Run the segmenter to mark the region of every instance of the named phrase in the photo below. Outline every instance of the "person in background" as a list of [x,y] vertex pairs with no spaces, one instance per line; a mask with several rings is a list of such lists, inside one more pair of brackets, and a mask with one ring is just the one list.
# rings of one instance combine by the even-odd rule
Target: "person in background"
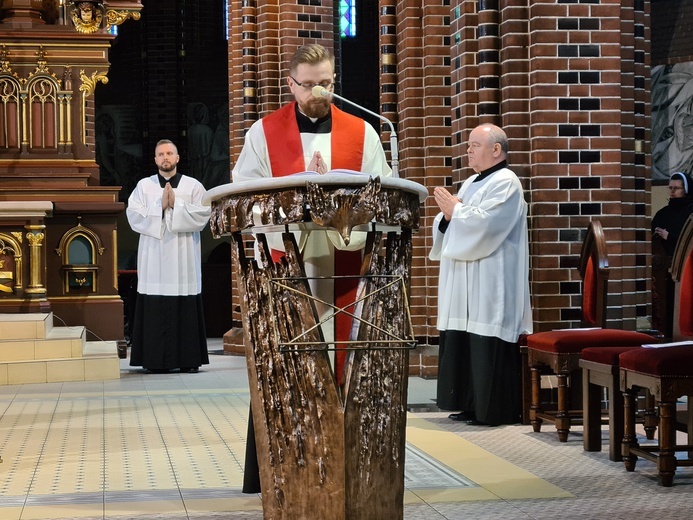
[[504,131],[495,125],[484,124],[471,131],[468,146],[468,165],[476,172],[463,183],[457,195],[453,195],[444,187],[436,187],[434,191],[435,200],[440,209],[433,225],[433,244],[429,257],[440,262],[437,327],[440,331],[437,407],[446,410],[462,410],[450,415],[450,419],[475,424],[496,425],[518,423],[521,412],[521,365],[518,341],[521,334],[532,332],[529,286],[529,268],[527,206],[520,181],[507,164],[508,140]]
[[660,209],[655,215],[652,220],[652,235],[662,240],[665,249],[670,260],[674,253],[675,247],[686,220],[693,210],[693,199],[690,194],[690,180],[687,174],[680,172],[676,172],[670,176],[668,185],[669,199],[667,206]]
[[183,372],[198,372],[200,366],[209,363],[201,294],[201,256],[200,233],[210,218],[211,208],[201,203],[206,191],[200,182],[177,171],[179,159],[177,148],[170,140],[161,140],[156,144],[155,157],[158,173],[140,180],[128,200],[127,217],[131,228],[140,235],[138,248],[137,267],[138,278],[130,366],[141,366],[151,372],[168,372],[174,368]]
[[690,192],[691,188],[690,179],[686,173],[676,172],[669,177],[668,188],[669,199],[667,205],[658,210],[653,217],[651,225],[652,237],[652,320],[653,328],[663,334],[667,338],[673,338],[675,287],[670,270],[677,243],[686,221],[689,216],[693,211],[693,199]]

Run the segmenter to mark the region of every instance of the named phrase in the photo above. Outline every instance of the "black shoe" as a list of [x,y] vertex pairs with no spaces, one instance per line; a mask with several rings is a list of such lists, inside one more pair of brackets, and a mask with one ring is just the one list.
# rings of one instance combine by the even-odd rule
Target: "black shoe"
[[168,369],[157,369],[145,368],[145,371],[148,373],[159,374],[166,374],[170,373],[170,370]]
[[199,367],[183,367],[185,368],[181,368],[180,371],[182,373],[198,373],[199,371]]
[[468,420],[467,419],[466,424],[474,426],[484,426],[491,427],[498,426],[491,424],[482,422],[475,419],[471,419],[473,420]]
[[476,420],[476,415],[472,412],[467,412],[463,411],[458,413],[453,413],[448,416],[448,418],[454,421],[462,421],[466,422],[472,420]]

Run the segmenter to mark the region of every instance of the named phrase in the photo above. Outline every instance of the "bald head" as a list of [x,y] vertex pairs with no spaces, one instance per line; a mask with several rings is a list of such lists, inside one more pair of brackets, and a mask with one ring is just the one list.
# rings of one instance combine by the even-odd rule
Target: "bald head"
[[498,126],[491,124],[482,124],[475,128],[470,134],[468,145],[468,161],[469,165],[476,172],[481,172],[507,159],[508,145],[508,141],[506,133]]

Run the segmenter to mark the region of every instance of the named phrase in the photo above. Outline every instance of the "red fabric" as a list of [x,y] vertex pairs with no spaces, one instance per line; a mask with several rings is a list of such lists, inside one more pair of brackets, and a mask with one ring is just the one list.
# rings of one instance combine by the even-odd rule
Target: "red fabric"
[[586,348],[581,351],[581,359],[588,361],[609,365],[619,366],[619,358],[620,354],[636,349],[641,349],[641,346],[620,346],[618,347],[590,347]]
[[[305,162],[301,140],[295,113],[295,102],[291,102],[263,119],[263,129],[266,139],[273,177],[285,176],[305,170]],[[360,171],[363,161],[363,151],[365,136],[365,124],[363,120],[332,106],[331,110],[332,122],[331,145],[331,168]],[[352,252],[335,250],[335,276],[341,276],[361,273],[361,251]],[[359,279],[355,278],[335,279],[334,292],[334,304],[339,307],[344,307],[355,301]],[[352,325],[352,318],[343,312],[335,316],[335,341],[348,341]],[[346,360],[346,351],[336,352],[335,374],[339,385],[343,384],[343,373]],[[272,251],[272,259],[277,263],[283,255],[280,251]],[[349,307],[350,313],[355,310]]]
[[[343,251],[335,250],[335,272],[342,276],[347,275],[359,275],[361,270],[361,251]],[[339,309],[355,302],[359,278],[342,278],[335,280],[334,286],[335,304]],[[352,317],[343,313],[335,315],[335,338],[340,341],[345,341],[349,340],[353,321]],[[335,369],[338,385],[343,384],[344,370],[347,354],[346,350],[337,350],[335,358]],[[354,314],[355,305],[345,309]],[[337,345],[337,349],[344,349],[345,345]]]
[[584,330],[576,329],[574,330],[561,330],[542,332],[530,335],[527,339],[528,348],[557,353],[577,353],[588,347],[627,346],[639,345],[657,342],[653,337],[643,333],[613,329],[598,329]]
[[693,336],[693,259],[691,254],[686,260],[685,266],[682,275],[680,285],[679,312],[679,324],[682,336]]
[[281,260],[285,255],[286,254],[282,251],[274,249],[270,249],[270,255],[274,263],[279,263]]
[[[295,102],[292,102],[263,118],[263,128],[268,148],[268,153],[273,177],[279,177],[305,171],[305,162],[301,140],[295,113]],[[363,160],[363,150],[365,135],[365,124],[363,120],[332,106],[331,161],[331,169],[349,169],[360,171]]]
[[583,302],[582,306],[583,310],[583,320],[588,324],[596,325],[597,303],[597,291],[594,265],[594,261],[591,256],[587,263],[585,273],[583,279]]
[[620,367],[641,373],[658,376],[693,376],[693,346],[690,345],[686,346],[677,346],[657,348],[643,348],[627,352],[622,354],[619,359]]

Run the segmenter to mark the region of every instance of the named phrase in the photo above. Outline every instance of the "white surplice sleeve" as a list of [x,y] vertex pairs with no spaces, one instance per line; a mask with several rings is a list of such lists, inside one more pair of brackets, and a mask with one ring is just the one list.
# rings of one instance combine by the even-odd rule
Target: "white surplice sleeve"
[[158,239],[162,238],[164,230],[162,215],[161,195],[164,189],[159,188],[160,192],[157,197],[155,191],[151,190],[148,185],[152,183],[151,178],[147,178],[140,181],[129,197],[126,215],[131,228],[137,233]]
[[467,203],[458,203],[455,207],[448,228],[444,234],[438,231],[438,224],[443,215],[437,216],[434,225],[434,245],[431,255],[464,261],[472,261],[490,256],[502,245],[513,230],[517,222],[524,214],[525,202],[520,181],[511,171],[506,169],[496,173],[468,199],[464,199],[464,192],[470,188],[471,182],[465,182],[459,194]]
[[176,193],[174,207],[166,210],[166,214],[170,212],[170,219],[166,217],[166,224],[169,230],[175,233],[186,233],[200,231],[206,226],[211,214],[211,207],[203,204],[202,201],[206,192],[202,184],[190,178],[182,178],[178,189],[174,190],[181,193]]
[[243,147],[235,164],[232,170],[232,182],[238,182],[272,177],[272,174],[264,131],[261,118],[253,124],[246,134]]

